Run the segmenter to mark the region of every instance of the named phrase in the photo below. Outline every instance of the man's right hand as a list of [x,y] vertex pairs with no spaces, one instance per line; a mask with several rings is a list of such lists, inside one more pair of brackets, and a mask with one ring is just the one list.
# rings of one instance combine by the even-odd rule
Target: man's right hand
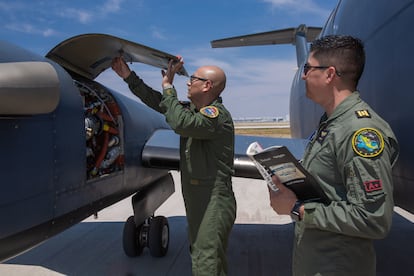
[[182,57],[181,56],[177,56],[179,60],[177,61],[172,60],[172,59],[169,61],[167,71],[161,70],[162,77],[162,87],[168,86],[173,84],[174,77],[177,72],[181,69],[184,63],[184,61]]
[[125,79],[131,74],[131,70],[122,57],[115,57],[112,61],[111,66],[114,71],[122,78]]

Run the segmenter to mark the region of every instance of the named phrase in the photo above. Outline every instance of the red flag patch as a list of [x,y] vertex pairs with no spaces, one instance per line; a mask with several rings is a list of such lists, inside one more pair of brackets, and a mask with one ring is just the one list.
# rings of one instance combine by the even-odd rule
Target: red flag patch
[[382,190],[382,184],[381,180],[374,180],[370,181],[364,182],[365,190],[367,192],[371,192],[375,191]]

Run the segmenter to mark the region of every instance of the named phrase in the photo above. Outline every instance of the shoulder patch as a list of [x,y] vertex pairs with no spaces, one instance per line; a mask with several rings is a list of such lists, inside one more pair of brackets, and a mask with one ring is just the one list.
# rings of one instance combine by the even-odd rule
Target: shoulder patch
[[382,136],[380,132],[373,128],[361,128],[354,133],[352,140],[352,146],[355,153],[360,156],[365,157],[375,157],[382,153],[384,149],[384,141]]
[[207,106],[200,109],[200,113],[207,117],[212,118],[216,118],[219,114],[219,109],[214,106]]
[[371,118],[371,116],[368,110],[359,110],[355,111],[355,112],[358,119],[365,118]]

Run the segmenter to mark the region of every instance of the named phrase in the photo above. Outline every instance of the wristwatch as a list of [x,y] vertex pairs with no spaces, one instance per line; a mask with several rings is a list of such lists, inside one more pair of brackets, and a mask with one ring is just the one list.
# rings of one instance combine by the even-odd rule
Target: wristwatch
[[298,200],[297,200],[291,211],[291,217],[295,222],[296,220],[296,222],[301,220],[300,215],[300,208],[303,204],[303,202]]

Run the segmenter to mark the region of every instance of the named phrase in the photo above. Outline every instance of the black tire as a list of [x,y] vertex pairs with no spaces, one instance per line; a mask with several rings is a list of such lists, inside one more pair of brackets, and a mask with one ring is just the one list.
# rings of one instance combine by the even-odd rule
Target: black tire
[[144,245],[140,244],[140,239],[139,237],[142,226],[142,225],[138,226],[138,228],[135,224],[134,217],[130,216],[127,220],[124,226],[123,233],[123,248],[126,255],[130,257],[135,257],[141,255],[143,251]]
[[169,240],[169,227],[167,218],[162,216],[157,216],[152,219],[150,223],[149,232],[148,247],[149,245],[150,254],[154,257],[161,257],[165,256],[168,250]]

